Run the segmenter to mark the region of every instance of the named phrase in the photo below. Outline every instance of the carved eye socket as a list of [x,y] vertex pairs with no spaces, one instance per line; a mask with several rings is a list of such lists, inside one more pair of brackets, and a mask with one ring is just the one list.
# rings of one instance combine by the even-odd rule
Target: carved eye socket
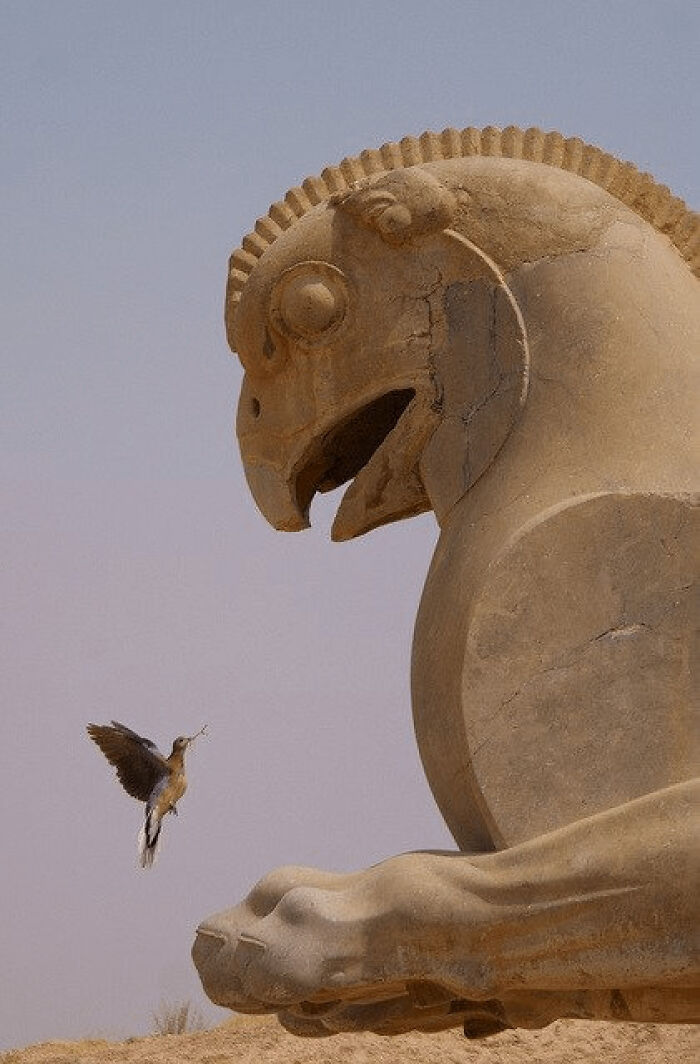
[[330,333],[339,327],[345,316],[348,302],[346,281],[341,271],[327,263],[310,261],[293,266],[281,276],[274,288],[271,299],[270,318],[278,330],[288,335],[303,346],[310,346],[327,338]]

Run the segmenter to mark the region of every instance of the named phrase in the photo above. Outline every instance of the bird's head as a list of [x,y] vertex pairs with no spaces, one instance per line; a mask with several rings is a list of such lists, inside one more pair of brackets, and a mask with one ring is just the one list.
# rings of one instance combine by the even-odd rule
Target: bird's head
[[206,733],[207,725],[204,725],[198,732],[191,736],[180,736],[175,739],[173,743],[173,753],[182,752],[201,735]]

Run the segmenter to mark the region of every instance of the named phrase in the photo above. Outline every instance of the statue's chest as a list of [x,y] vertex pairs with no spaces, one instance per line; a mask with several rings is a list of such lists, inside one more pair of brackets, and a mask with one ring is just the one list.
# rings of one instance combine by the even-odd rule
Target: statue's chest
[[448,824],[461,846],[511,845],[693,776],[695,757],[687,736],[693,734],[689,713],[689,654],[694,548],[698,538],[698,512],[686,499],[669,496],[608,494],[573,500],[532,523],[484,566],[464,564],[455,547],[440,561],[415,631],[413,686],[416,730],[426,773]]

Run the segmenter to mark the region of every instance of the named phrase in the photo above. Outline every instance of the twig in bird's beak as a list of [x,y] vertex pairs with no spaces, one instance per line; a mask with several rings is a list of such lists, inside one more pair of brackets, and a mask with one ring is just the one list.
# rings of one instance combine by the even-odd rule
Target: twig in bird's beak
[[189,743],[192,743],[195,739],[201,735],[205,734],[208,726],[206,723],[195,735],[188,737]]

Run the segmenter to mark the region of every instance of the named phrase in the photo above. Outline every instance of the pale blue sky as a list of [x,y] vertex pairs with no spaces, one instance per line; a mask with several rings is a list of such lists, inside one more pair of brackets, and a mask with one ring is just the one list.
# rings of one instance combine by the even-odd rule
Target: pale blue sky
[[[534,124],[582,137],[638,164],[697,207],[699,196],[700,9],[693,2],[377,0],[281,2],[5,0],[0,4],[1,204],[3,587],[2,874],[0,1047],[101,1032],[122,1036],[147,1030],[160,999],[202,998],[188,955],[193,927],[208,913],[236,901],[267,869],[291,861],[349,870],[405,849],[450,844],[419,767],[410,718],[408,671],[412,622],[436,532],[429,515],[345,545],[328,542],[334,497],[317,504],[315,528],[301,536],[275,534],[259,517],[244,485],[231,428],[240,372],[225,346],[221,316],[227,259],[243,232],[293,183],[366,147],[444,126]],[[208,722],[211,730],[190,755],[191,790],[167,830],[161,862],[147,875],[134,865],[140,808],[121,793],[83,728],[115,716],[163,744]]]

